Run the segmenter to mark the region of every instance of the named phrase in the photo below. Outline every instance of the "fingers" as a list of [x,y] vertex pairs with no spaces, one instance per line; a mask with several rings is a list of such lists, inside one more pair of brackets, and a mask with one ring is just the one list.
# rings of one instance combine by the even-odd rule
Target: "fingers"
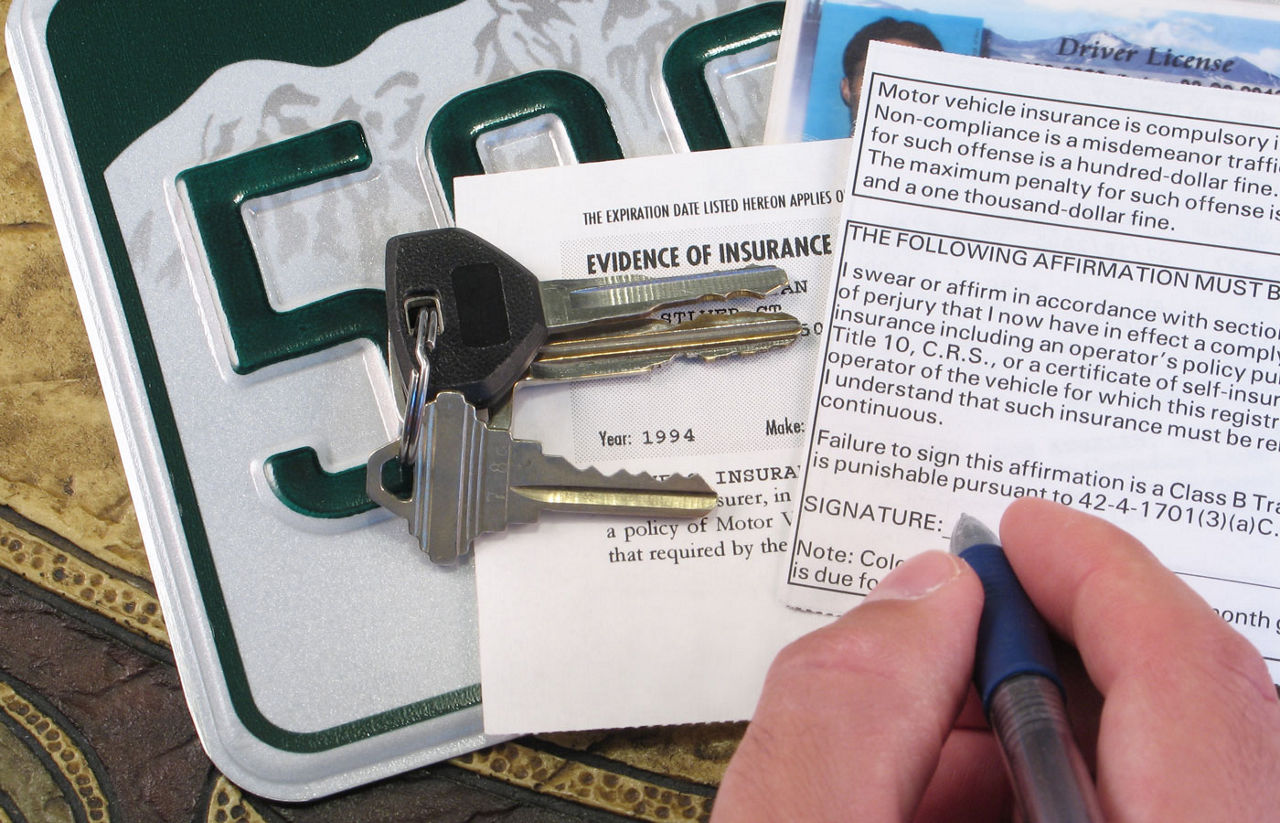
[[780,653],[770,671],[757,710],[717,795],[714,821],[840,820],[909,821],[938,763],[939,754],[969,689],[977,624],[982,602],[981,584],[966,565],[943,552],[927,552],[897,567],[862,604],[833,624],[796,641]]
[[955,728],[944,744],[938,767],[916,811],[913,823],[986,823],[1011,819],[1013,803],[1011,790],[996,739],[988,729],[982,730]]
[[[1043,500],[1025,499],[1010,505],[1001,524],[1002,539],[1011,564],[1039,610],[1080,651],[1093,681],[1105,695],[1117,676],[1139,665],[1187,658],[1188,642],[1196,643],[1196,651],[1210,654],[1225,651],[1229,668],[1242,678],[1241,684],[1266,702],[1275,702],[1275,689],[1259,655],[1186,585],[1131,535],[1100,519]],[[1220,681],[1221,670],[1213,675]]]
[[1105,699],[1097,751],[1100,793],[1110,820],[1260,820],[1280,806],[1280,708],[1271,679],[1259,654],[1133,537],[1103,521],[1045,501],[1022,500],[1009,507],[1000,527],[1005,551],[1026,590],[1046,619],[1078,648],[1087,671]]

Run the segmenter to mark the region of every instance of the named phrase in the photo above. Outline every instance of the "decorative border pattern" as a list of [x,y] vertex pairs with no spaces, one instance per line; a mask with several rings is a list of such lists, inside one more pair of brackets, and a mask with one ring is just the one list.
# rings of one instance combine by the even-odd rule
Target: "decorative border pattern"
[[70,735],[51,718],[18,693],[5,680],[0,680],[0,709],[39,745],[67,783],[74,791],[74,796],[81,807],[81,814],[76,815],[78,819],[85,819],[93,823],[107,823],[111,820],[107,797],[91,764]]
[[544,794],[574,801],[583,805],[647,821],[708,821],[711,813],[711,798],[677,791],[635,778],[593,767],[528,747],[516,742],[510,742],[456,758],[448,762],[472,772]]
[[268,823],[267,819],[245,798],[239,788],[219,773],[213,782],[204,816],[205,823],[226,823],[231,820],[237,823]]
[[66,601],[91,610],[132,632],[163,646],[169,646],[169,639],[157,598],[153,593],[63,550],[0,517],[0,566]]

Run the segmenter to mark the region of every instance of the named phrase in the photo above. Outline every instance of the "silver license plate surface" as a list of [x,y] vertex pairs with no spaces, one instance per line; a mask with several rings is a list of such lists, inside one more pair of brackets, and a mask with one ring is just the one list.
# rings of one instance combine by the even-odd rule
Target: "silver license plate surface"
[[126,3],[113,0],[16,0],[5,30],[10,56],[100,371],[189,705],[202,741],[218,768],[248,791],[281,800],[310,799],[491,743],[482,733],[474,592],[470,567],[447,569],[430,565],[402,523],[373,506],[363,492],[363,464],[373,450],[398,435],[399,419],[384,358],[383,249],[390,235],[450,224],[454,179],[462,175],[759,142],[782,13],[781,4],[673,0],[352,3],[327,0]]

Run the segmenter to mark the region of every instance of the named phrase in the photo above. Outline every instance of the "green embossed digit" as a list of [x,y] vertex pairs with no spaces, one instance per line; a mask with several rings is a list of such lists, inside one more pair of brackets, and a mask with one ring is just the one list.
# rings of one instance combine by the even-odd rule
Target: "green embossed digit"
[[184,183],[233,345],[233,369],[242,374],[362,337],[385,347],[386,326],[382,291],[370,289],[350,290],[282,313],[271,308],[259,264],[240,210],[247,200],[279,193],[368,168],[372,157],[360,125],[352,121],[344,121],[314,132],[182,171],[177,178]]
[[662,73],[681,129],[691,150],[696,151],[730,148],[730,141],[719,115],[705,76],[705,68],[712,60],[740,53],[780,38],[784,6],[783,2],[768,2],[719,17],[690,28],[673,42],[664,59]]
[[[233,369],[243,375],[279,362],[310,354],[353,339],[368,338],[385,350],[387,332],[382,291],[371,289],[351,290],[283,312],[270,306],[261,270],[240,210],[245,202],[368,168],[372,157],[360,125],[349,120],[307,134],[182,171],[178,177],[185,187],[232,343]],[[364,491],[363,466],[336,473],[324,472],[311,448],[271,456],[266,462],[267,479],[273,492],[288,507],[307,516],[329,518],[349,516],[375,507]]]
[[365,473],[363,467],[355,468],[336,473],[326,472],[320,465],[316,451],[308,446],[270,456],[265,462],[264,469],[267,481],[274,494],[287,506],[303,515],[319,518],[341,518],[355,515],[373,509],[376,505],[365,493]]
[[542,70],[528,73],[460,94],[441,107],[432,120],[426,136],[427,153],[441,182],[450,210],[454,205],[453,180],[458,176],[483,174],[484,170],[476,141],[484,132],[512,125],[524,120],[547,114],[557,116],[563,124],[576,157],[581,162],[622,159],[623,153],[603,98],[589,82],[579,76],[557,70]]

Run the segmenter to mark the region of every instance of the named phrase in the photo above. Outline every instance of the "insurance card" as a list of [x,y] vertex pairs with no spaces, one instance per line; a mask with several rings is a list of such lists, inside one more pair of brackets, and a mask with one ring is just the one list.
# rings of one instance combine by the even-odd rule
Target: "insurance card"
[[803,335],[787,348],[711,361],[680,359],[648,374],[517,390],[513,432],[542,442],[545,451],[605,472],[698,473],[717,490],[718,504],[708,516],[690,519],[545,516],[539,524],[477,539],[476,561],[486,731],[500,733],[736,720],[750,718],[770,660],[785,642],[827,620],[787,609],[775,598],[776,580],[789,548],[791,526],[829,272],[848,140],[678,155],[459,180],[458,223],[499,244],[544,279],[624,272],[660,276],[771,264],[786,270],[789,285],[766,297],[677,307],[658,314],[675,324],[708,312],[787,312],[804,323]]

